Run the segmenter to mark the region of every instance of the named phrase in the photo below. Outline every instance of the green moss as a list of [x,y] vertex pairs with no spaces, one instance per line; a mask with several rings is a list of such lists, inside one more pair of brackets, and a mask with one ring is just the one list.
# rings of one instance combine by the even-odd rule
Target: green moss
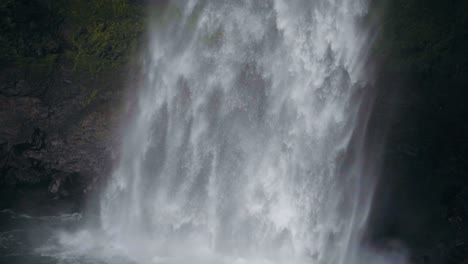
[[96,99],[99,92],[99,90],[97,89],[93,89],[95,90],[92,90],[90,94],[84,103],[84,106],[88,106],[89,105]]
[[130,53],[136,48],[138,39],[143,31],[144,20],[143,12],[141,7],[130,3],[126,0],[96,0],[92,1],[80,0],[76,0],[71,2],[67,8],[63,8],[69,31],[67,35],[66,40],[71,47],[70,51],[66,53],[67,59],[73,61],[75,69],[85,70],[92,73],[96,73],[113,68],[127,61]]
[[49,69],[58,66],[59,61],[70,61],[76,70],[97,74],[102,71],[111,69],[128,61],[130,55],[137,45],[145,24],[143,12],[143,7],[128,0],[1,0],[0,5],[0,29],[2,33],[0,37],[0,62],[21,65],[37,64],[38,67],[45,67]]

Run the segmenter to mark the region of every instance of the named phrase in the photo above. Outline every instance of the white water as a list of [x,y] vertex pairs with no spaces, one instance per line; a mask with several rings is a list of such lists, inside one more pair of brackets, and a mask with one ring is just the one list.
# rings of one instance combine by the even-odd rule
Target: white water
[[362,67],[368,47],[368,36],[357,28],[357,19],[366,14],[366,2],[357,0],[214,0],[210,1],[172,1],[152,29],[148,55],[144,65],[145,79],[139,90],[138,107],[125,136],[120,164],[114,173],[102,201],[102,224],[105,244],[138,263],[325,263],[329,264],[364,263],[360,240],[365,227],[373,191],[372,183],[365,183],[365,166],[358,140],[353,152],[349,151],[351,139],[356,128],[361,100],[359,91],[366,80]]

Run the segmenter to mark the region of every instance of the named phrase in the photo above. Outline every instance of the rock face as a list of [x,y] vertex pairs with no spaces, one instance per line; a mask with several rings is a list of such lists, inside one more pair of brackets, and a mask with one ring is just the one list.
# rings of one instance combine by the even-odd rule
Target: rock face
[[45,78],[32,76],[25,73],[13,75],[9,72],[4,72],[1,79],[5,80],[0,87],[0,188],[7,188],[36,185],[44,186],[54,196],[65,196],[86,192],[99,177],[108,173],[112,159],[116,157],[119,109],[123,95],[122,88],[125,79],[108,74],[95,79],[88,76],[80,76],[64,70]]
[[84,193],[109,171],[111,162],[115,155],[119,111],[123,95],[122,88],[128,75],[127,69],[140,42],[144,23],[144,1],[116,0],[77,0],[72,2],[64,0],[7,0],[0,3],[0,103],[0,191],[17,190],[33,186],[46,190],[54,196],[61,197]]

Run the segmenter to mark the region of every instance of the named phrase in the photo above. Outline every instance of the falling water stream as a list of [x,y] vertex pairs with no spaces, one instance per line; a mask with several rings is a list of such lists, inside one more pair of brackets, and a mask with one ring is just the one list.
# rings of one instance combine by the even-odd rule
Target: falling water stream
[[302,263],[351,264],[364,263],[360,242],[365,227],[373,191],[372,183],[366,184],[365,163],[356,131],[366,76],[363,69],[370,40],[365,32],[359,28],[358,22],[367,12],[367,2],[359,0],[202,0],[196,1],[171,1],[150,28],[150,41],[143,64],[144,80],[138,89],[137,110],[127,125],[120,161],[101,200],[101,231],[63,235],[61,241],[69,247],[80,245],[82,254],[101,256],[118,255],[134,263],[247,263]]

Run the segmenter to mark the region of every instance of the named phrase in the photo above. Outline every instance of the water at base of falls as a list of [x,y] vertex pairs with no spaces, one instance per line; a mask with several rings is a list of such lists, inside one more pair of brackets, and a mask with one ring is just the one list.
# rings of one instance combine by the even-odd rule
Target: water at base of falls
[[342,0],[238,0],[214,1],[170,1],[164,12],[155,20],[150,31],[151,41],[144,60],[144,80],[140,86],[136,112],[128,124],[120,160],[101,201],[101,229],[60,234],[61,256],[78,256],[110,262],[122,261],[132,263],[317,263],[344,264],[368,262],[382,263],[379,258],[360,251],[360,240],[364,230],[372,197],[373,185],[364,167],[369,167],[362,157],[360,135],[355,134],[365,75],[362,70],[369,38],[358,27],[358,21],[366,12],[366,1]]

